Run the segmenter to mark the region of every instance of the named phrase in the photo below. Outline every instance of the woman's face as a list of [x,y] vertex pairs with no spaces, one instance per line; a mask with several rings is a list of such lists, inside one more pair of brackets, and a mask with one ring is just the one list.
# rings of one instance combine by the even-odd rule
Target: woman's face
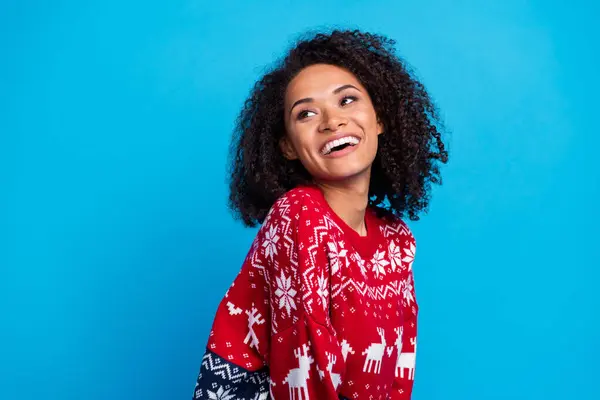
[[318,180],[343,180],[363,175],[369,178],[372,164],[376,155],[378,142],[377,138],[384,128],[378,122],[372,102],[366,90],[352,73],[342,68],[326,64],[316,64],[305,68],[290,82],[286,90],[284,104],[286,134],[279,144],[284,154],[289,160],[298,159],[313,177]]

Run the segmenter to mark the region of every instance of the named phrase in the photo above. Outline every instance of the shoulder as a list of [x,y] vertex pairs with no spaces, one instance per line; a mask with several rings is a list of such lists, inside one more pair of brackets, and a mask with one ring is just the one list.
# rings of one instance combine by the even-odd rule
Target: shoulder
[[407,272],[411,271],[416,252],[416,240],[411,229],[408,225],[402,218],[395,216],[391,216],[388,218],[380,219],[381,223],[380,228],[382,235],[386,238],[388,245],[388,255],[393,266],[402,266],[399,270],[402,274],[406,274]]
[[270,299],[273,332],[279,332],[294,325],[303,313],[310,314],[314,320],[324,324],[326,320],[326,298],[322,295],[328,286],[329,266],[322,246],[323,236],[319,235],[318,227],[322,225],[322,217],[323,209],[319,199],[313,188],[293,188],[280,197],[271,208],[261,228],[258,248],[261,252],[264,268],[265,278],[270,288]]
[[410,271],[415,256],[417,243],[414,235],[408,224],[401,218],[390,213],[382,217],[378,217],[380,223],[379,227],[382,235],[385,239],[387,243],[389,255],[392,259],[392,262],[398,265],[406,265]]
[[321,224],[322,211],[319,207],[318,193],[313,192],[316,188],[299,187],[290,190],[279,197],[271,207],[257,233],[250,252],[255,260],[274,266],[283,263],[280,267],[288,263],[289,259],[297,257],[297,251],[303,249],[306,244],[315,242],[314,235],[308,227],[315,227]]
[[317,217],[322,214],[322,205],[318,190],[317,188],[305,186],[301,186],[289,190],[277,199],[270,209],[263,223],[261,228],[268,229],[282,224],[292,226],[296,225],[302,220],[319,218]]

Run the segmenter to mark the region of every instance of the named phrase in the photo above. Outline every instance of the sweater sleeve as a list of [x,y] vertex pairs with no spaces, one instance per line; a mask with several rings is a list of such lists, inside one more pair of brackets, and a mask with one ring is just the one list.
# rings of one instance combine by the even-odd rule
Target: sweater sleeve
[[271,382],[271,389],[274,399],[338,399],[338,391],[344,378],[345,364],[342,353],[329,317],[330,297],[330,271],[327,256],[322,238],[326,230],[322,225],[321,217],[311,206],[302,206],[295,215],[290,215],[290,223],[283,226],[280,232],[282,245],[278,247],[279,252],[269,265],[270,297],[270,305],[272,321],[270,354],[268,359]]
[[412,266],[416,249],[416,242],[411,233],[402,249],[403,257],[402,259],[405,269],[402,282],[401,292],[403,307],[403,323],[401,327],[402,335],[402,350],[398,357],[395,372],[391,400],[408,400],[411,398],[414,380],[416,359],[417,339],[417,327],[418,305],[416,301],[414,282],[414,277]]

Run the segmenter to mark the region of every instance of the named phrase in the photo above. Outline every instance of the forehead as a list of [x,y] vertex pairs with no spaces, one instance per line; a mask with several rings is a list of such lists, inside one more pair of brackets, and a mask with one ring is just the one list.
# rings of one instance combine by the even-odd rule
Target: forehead
[[337,66],[325,64],[316,64],[307,67],[300,71],[289,83],[286,90],[286,102],[305,97],[314,97],[330,95],[333,90],[345,84],[351,84],[362,90],[364,89],[355,75],[343,68]]

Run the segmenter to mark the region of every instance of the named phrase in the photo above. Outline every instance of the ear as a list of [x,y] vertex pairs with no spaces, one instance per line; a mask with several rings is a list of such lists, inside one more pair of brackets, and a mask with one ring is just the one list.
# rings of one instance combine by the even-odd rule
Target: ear
[[279,143],[280,148],[285,158],[289,160],[294,160],[298,159],[298,156],[293,146],[288,137],[284,135],[280,140]]
[[377,118],[377,135],[379,135],[383,134],[385,130],[383,124],[379,118]]

